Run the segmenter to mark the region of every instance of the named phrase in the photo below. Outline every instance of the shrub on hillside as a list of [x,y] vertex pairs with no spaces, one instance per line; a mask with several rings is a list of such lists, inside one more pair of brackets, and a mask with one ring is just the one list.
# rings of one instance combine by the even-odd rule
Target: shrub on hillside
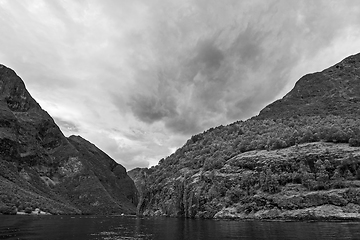
[[358,138],[350,138],[349,141],[349,146],[356,147],[360,147],[360,139]]
[[17,212],[17,210],[15,206],[3,205],[1,206],[0,207],[0,214],[11,215],[15,215]]
[[34,210],[30,207],[26,207],[24,212],[29,214],[33,212],[31,211]]
[[224,159],[222,158],[208,158],[205,162],[204,167],[203,167],[205,171],[215,169],[219,169],[223,167],[224,163]]
[[268,145],[268,146],[270,150],[274,150],[284,148],[288,147],[287,146],[286,142],[281,139],[277,138],[273,138],[269,140]]

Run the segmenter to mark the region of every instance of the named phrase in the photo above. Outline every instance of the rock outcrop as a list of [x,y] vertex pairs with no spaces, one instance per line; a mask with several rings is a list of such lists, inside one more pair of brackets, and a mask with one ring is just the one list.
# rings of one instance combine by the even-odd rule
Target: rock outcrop
[[149,215],[159,215],[196,218],[276,219],[360,219],[360,109],[359,105],[360,95],[360,54],[356,54],[321,72],[307,75],[301,78],[294,87],[284,98],[273,103],[263,109],[260,114],[246,121],[239,121],[226,126],[220,126],[191,137],[184,146],[149,170],[148,174],[135,174],[141,197],[138,207],[138,214]]
[[27,209],[39,209],[55,214],[88,214],[135,213],[138,196],[134,183],[127,175],[125,168],[117,163],[94,145],[79,137],[73,136],[66,138],[49,114],[41,108],[39,104],[34,100],[26,89],[24,83],[14,71],[0,64],[0,212],[11,213]]

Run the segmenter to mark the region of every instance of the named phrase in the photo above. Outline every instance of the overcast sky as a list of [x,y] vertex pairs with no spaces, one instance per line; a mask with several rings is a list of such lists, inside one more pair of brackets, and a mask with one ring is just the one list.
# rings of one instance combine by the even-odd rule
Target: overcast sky
[[302,75],[324,69],[350,55],[360,52],[360,1],[285,0],[281,1],[260,0],[78,0],[0,0],[0,63],[14,69],[23,80],[31,94],[54,119],[66,135],[80,135],[95,144],[128,169],[151,166],[183,145],[188,138],[211,127],[246,119],[257,114],[264,106],[287,93]]

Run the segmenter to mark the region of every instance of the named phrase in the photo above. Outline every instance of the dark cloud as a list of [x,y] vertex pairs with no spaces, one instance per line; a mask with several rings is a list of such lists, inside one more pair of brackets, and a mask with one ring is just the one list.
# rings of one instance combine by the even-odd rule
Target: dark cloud
[[[176,8],[177,4],[160,1],[155,12],[159,13],[160,9],[170,9],[175,12],[171,15],[158,14],[152,18],[152,39],[146,39],[151,52],[145,75],[142,67],[137,71],[139,83],[147,82],[143,86],[164,85],[167,92],[149,87],[140,89],[145,93],[133,96],[130,106],[134,114],[144,122],[151,123],[162,120],[170,131],[181,134],[193,134],[212,126],[250,117],[256,114],[280,93],[288,81],[292,70],[298,62],[312,54],[320,52],[323,46],[328,46],[342,28],[344,21],[337,12],[337,8],[326,2],[308,2],[286,1],[282,2],[270,1],[265,4],[261,1],[233,1],[229,4],[197,1],[190,8],[183,6]],[[155,74],[160,68],[167,76],[161,80],[154,78],[144,78]],[[189,19],[199,24],[189,25]],[[315,13],[323,8],[321,14]],[[167,101],[170,94],[172,101]],[[152,9],[153,5],[147,5]]]
[[265,39],[268,33],[256,30],[256,27],[252,26],[249,24],[244,31],[239,31],[238,35],[231,45],[227,50],[227,54],[235,56],[236,63],[240,65],[246,65],[250,67],[255,70],[257,70],[261,64],[261,60],[264,60],[262,55],[267,50],[262,46]]
[[203,127],[198,124],[200,122],[198,118],[197,120],[198,114],[191,111],[184,111],[181,115],[174,118],[171,118],[166,121],[165,122],[165,126],[173,132],[175,133],[187,135],[191,135],[198,132],[202,130]]
[[135,116],[136,116],[142,121],[148,123],[152,123],[161,120],[166,117],[170,117],[176,115],[176,103],[174,99],[168,96],[159,99],[156,95],[150,96],[139,95],[134,95],[129,104]]
[[223,53],[215,46],[214,47],[214,43],[208,40],[204,41],[202,41],[198,43],[197,48],[196,46],[197,55],[195,58],[195,62],[199,61],[200,63],[205,64],[206,68],[213,68],[217,69],[219,68],[224,57]]

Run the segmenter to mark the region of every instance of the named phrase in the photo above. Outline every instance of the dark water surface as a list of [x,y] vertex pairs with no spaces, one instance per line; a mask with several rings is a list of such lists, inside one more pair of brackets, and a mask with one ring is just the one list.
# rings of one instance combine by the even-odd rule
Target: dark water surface
[[116,239],[138,240],[143,239],[161,239],[178,240],[187,239],[191,240],[206,239],[227,239],[262,240],[315,239],[328,240],[335,239],[337,240],[348,239],[360,240],[360,222],[272,222],[250,221],[226,221],[204,220],[181,219],[171,218],[143,218],[119,216],[10,216],[0,215],[0,239],[48,239],[52,240],[59,239],[105,239],[109,240]]

